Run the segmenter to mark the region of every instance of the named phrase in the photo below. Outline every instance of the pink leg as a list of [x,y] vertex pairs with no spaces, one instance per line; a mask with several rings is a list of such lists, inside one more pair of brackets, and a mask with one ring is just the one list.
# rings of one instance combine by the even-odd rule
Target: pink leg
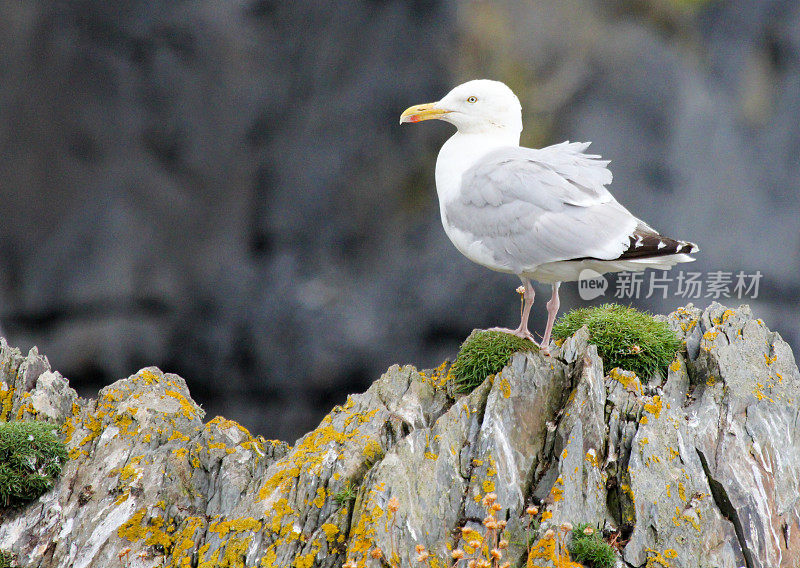
[[542,340],[541,347],[544,351],[548,351],[552,329],[556,315],[560,306],[560,302],[558,293],[561,282],[557,282],[552,285],[552,294],[551,298],[546,305],[547,306],[548,318],[544,335]]
[[533,336],[528,329],[528,321],[531,309],[534,301],[535,291],[529,279],[520,276],[523,284],[524,290],[523,296],[524,300],[521,317],[521,321],[519,327],[514,330],[506,328],[491,328],[490,331],[500,331],[528,339],[535,342]]

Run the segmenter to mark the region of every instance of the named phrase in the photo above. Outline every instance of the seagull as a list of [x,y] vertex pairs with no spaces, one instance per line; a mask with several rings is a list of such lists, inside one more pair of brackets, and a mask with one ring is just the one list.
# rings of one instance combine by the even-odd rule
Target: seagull
[[535,292],[530,280],[552,285],[552,296],[547,305],[548,317],[540,347],[548,353],[552,328],[560,305],[559,288],[562,281],[577,281],[589,273],[594,277],[607,272],[642,271],[648,268],[668,270],[678,263],[694,261],[690,254],[699,251],[696,244],[663,236],[620,204],[606,188],[613,180],[606,161],[585,152],[590,143],[561,143],[539,149],[521,147],[519,141],[523,126],[519,99],[506,84],[491,80],[472,80],[456,87],[437,102],[412,106],[401,114],[400,123],[414,123],[432,119],[444,120],[455,126],[458,131],[444,143],[437,157],[435,176],[441,218],[446,234],[458,250],[469,259],[492,270],[517,275],[521,280],[523,301],[520,326],[515,329],[492,328],[536,342],[527,327]]

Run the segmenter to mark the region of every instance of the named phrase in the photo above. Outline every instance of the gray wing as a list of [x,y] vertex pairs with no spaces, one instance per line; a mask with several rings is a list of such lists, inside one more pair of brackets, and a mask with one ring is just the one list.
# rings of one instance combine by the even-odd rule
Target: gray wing
[[630,238],[641,222],[616,201],[605,187],[613,179],[605,161],[599,160],[597,156],[582,154],[589,144],[564,143],[538,150],[518,147],[501,148],[491,152],[463,173],[460,196],[444,205],[445,221],[453,229],[462,232],[479,247],[485,264],[519,273],[548,262],[585,258],[612,259],[620,257],[630,245]]

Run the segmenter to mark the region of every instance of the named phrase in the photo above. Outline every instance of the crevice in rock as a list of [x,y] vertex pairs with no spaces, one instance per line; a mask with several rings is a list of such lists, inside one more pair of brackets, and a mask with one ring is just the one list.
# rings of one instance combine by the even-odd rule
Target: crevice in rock
[[[558,475],[551,475],[549,480],[548,475],[557,465],[562,448],[556,448],[557,435],[570,397],[580,380],[584,362],[582,358],[564,370],[569,380],[567,387],[562,392],[561,399],[558,403],[557,409],[551,419],[546,422],[547,430],[540,453],[533,461],[529,472],[526,478],[523,493],[526,503],[534,502],[541,503],[537,495],[549,495]],[[545,491],[540,485],[546,481],[550,484]]]
[[[607,474],[606,489],[606,503],[609,511],[620,532],[628,536],[631,534],[636,523],[636,512],[634,503],[630,493],[631,480],[628,468],[632,450],[633,441],[638,431],[641,414],[641,407],[634,412],[620,408],[617,425],[612,427],[613,411],[607,422],[609,430],[613,427],[617,428],[616,436],[609,435],[608,440],[607,456],[604,468]],[[616,444],[612,447],[612,440],[616,440]]]
[[[467,468],[467,472],[458,471],[466,481],[465,488],[461,495],[459,506],[459,515],[455,525],[451,528],[450,532],[452,548],[455,548],[460,537],[460,530],[465,524],[471,520],[466,514],[466,505],[471,485],[469,483],[475,468],[474,457],[478,439],[482,430],[485,416],[487,401],[492,389],[488,388],[480,399],[479,404],[475,409],[478,414],[477,421],[480,425],[475,431],[472,437],[465,441],[465,445],[461,448],[468,446]],[[485,387],[479,386],[478,390]]]
[[342,533],[344,536],[344,542],[349,543],[352,535],[351,535],[353,516],[355,510],[356,500],[346,501],[345,507],[347,507],[347,511],[345,525],[343,528]]
[[737,512],[733,506],[724,487],[720,482],[713,478],[706,458],[704,454],[699,448],[695,448],[701,462],[703,470],[707,478],[714,501],[722,516],[732,523],[738,541],[745,561],[746,568],[754,568],[755,564],[753,558],[752,553],[747,546],[742,525]]

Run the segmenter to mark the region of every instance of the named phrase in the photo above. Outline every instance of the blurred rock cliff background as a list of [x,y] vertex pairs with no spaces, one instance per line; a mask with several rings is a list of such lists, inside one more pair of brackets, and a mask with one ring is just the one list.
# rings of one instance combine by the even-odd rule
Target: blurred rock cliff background
[[[452,128],[440,122],[400,128],[397,117],[408,105],[435,100],[461,81],[481,77],[504,80],[519,94],[525,113],[524,144],[540,146],[565,140],[593,140],[592,150],[612,160],[613,191],[622,203],[668,235],[696,241],[702,250],[690,271],[762,274],[757,298],[717,298],[732,305],[746,301],[796,348],[800,347],[800,201],[797,197],[800,150],[800,2],[771,0],[578,0],[522,2],[396,1],[288,2],[258,1],[0,1],[0,325],[13,346],[38,346],[83,395],[151,363],[186,377],[194,397],[212,415],[223,414],[262,434],[291,441],[315,425],[323,413],[395,362],[434,366],[453,354],[473,327],[514,324],[519,308],[514,279],[471,264],[452,247],[440,226],[433,176],[436,153]],[[686,303],[687,297],[645,297],[619,300],[662,313]],[[531,322],[540,333],[548,291],[542,286]],[[581,305],[574,284],[566,284],[563,309]],[[704,290],[696,305],[711,303]]]

